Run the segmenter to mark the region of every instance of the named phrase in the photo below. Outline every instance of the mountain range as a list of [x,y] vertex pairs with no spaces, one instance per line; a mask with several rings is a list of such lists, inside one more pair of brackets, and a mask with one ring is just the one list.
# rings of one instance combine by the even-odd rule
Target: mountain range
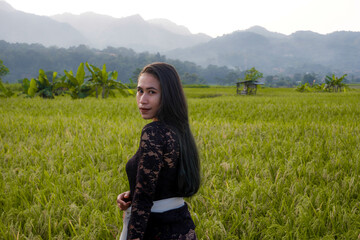
[[0,0],[0,39],[12,43],[16,42],[29,43],[39,43],[45,46],[69,47],[83,44],[92,48],[101,49],[109,46],[130,48],[138,52],[148,51],[154,53],[159,52],[169,58],[190,61],[205,67],[209,65],[225,66],[242,70],[254,67],[266,74],[291,74],[303,72],[320,72],[326,74],[330,72],[345,73],[360,75],[360,32],[347,32],[343,31],[326,34],[320,34],[309,31],[299,31],[289,35],[271,32],[259,26],[252,27],[246,30],[236,31],[219,37],[213,38],[205,34],[192,34],[186,27],[178,25],[166,19],[160,19],[144,20],[140,15],[118,18],[89,12],[78,15],[66,13],[50,17],[40,16],[19,11],[4,1]]
[[256,26],[244,31],[237,31],[211,40],[202,44],[188,48],[181,49],[177,49],[167,52],[165,55],[171,58],[175,57],[181,60],[193,61],[203,66],[210,65],[208,64],[238,68],[245,70],[254,66],[264,72],[270,74],[276,74],[283,73],[290,74],[308,72],[327,73],[331,72],[344,73],[351,73],[356,75],[360,75],[360,32],[353,32],[341,31],[323,35],[309,31],[298,31],[290,35],[285,35],[268,31],[264,28]]
[[75,46],[82,44],[95,48],[102,49],[109,46],[131,48],[137,51],[161,52],[174,49],[180,47],[190,47],[200,43],[206,42],[212,38],[204,34],[191,34],[187,28],[180,26],[165,19],[154,19],[146,21],[139,15],[135,15],[122,18],[116,18],[89,12],[78,15],[66,13],[49,17],[45,16],[39,16],[19,11],[15,9],[8,3],[0,0],[0,39],[8,42],[39,43],[48,46],[68,47]]
[[16,10],[10,5],[4,1],[0,1],[0,39],[9,42],[36,43],[40,43],[46,46],[55,45],[64,47],[67,46],[78,45],[87,41],[80,32],[75,29],[68,24],[61,23],[48,17],[31,14]]

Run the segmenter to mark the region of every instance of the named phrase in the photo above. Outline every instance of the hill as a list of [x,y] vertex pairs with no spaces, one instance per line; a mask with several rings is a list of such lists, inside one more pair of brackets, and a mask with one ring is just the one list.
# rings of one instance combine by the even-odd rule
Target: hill
[[259,27],[254,27],[244,31],[238,31],[218,37],[207,42],[193,47],[173,50],[165,53],[170,57],[176,57],[182,60],[193,61],[203,66],[211,64],[218,65],[225,65],[229,67],[238,67],[242,70],[254,67],[265,73],[269,74],[309,72],[342,72],[360,74],[358,66],[360,65],[360,32],[348,32],[342,31],[324,35],[308,31],[299,31],[290,35],[286,35],[270,32],[263,28]]
[[39,44],[11,43],[0,40],[0,55],[5,65],[11,71],[7,75],[3,77],[3,81],[13,83],[24,78],[32,78],[37,76],[40,68],[46,71],[55,71],[64,76],[64,70],[71,70],[76,72],[77,68],[81,62],[87,62],[100,67],[105,63],[108,70],[117,71],[122,82],[129,82],[129,78],[136,80],[138,72],[146,65],[152,62],[167,62],[175,66],[184,83],[198,84],[209,83],[224,84],[223,79],[234,70],[224,67],[211,66],[210,68],[203,68],[191,62],[185,61],[181,61],[167,58],[159,53],[155,54],[147,52],[138,53],[131,49],[109,47],[102,50],[92,49],[84,45],[80,45],[76,47],[65,48],[51,47],[45,47]]
[[84,44],[93,48],[103,49],[109,46],[131,48],[137,51],[141,51],[158,52],[171,50],[180,47],[189,47],[209,41],[211,37],[204,34],[191,34],[189,30],[183,26],[179,26],[165,19],[158,19],[146,21],[139,15],[119,18],[89,12],[78,15],[66,13],[50,17],[31,14],[16,10],[9,4],[4,1],[0,1],[0,40],[4,40],[11,43],[39,43],[45,46],[70,47]]
[[82,33],[86,38],[90,40],[91,46],[97,48],[104,48],[108,46],[132,48],[136,51],[141,51],[160,52],[174,49],[180,47],[189,47],[209,41],[212,38],[204,34],[191,34],[187,28],[175,24],[168,20],[158,19],[146,21],[139,15],[135,15],[122,18],[115,18],[94,13],[85,13],[80,15],[64,14],[54,16],[51,18],[61,22],[68,23]]
[[74,46],[81,44],[88,44],[88,41],[78,31],[68,24],[58,22],[48,17],[36,15],[18,11],[4,1],[0,1],[0,40],[4,40],[10,42],[39,43],[48,46],[56,45],[62,47]]

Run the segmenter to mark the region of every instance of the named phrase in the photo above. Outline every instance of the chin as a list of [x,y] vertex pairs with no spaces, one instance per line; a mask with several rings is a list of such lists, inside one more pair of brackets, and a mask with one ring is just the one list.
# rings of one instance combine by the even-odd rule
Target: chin
[[146,120],[152,119],[154,117],[148,116],[146,116],[142,115],[142,118]]

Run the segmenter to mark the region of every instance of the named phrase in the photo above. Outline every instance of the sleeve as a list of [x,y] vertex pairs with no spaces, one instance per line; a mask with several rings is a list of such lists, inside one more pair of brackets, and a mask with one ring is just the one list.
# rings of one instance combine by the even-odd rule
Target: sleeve
[[144,128],[141,136],[140,145],[140,157],[137,170],[136,183],[132,203],[131,217],[128,228],[128,239],[142,239],[146,230],[148,219],[150,215],[151,209],[160,171],[163,166],[163,141],[160,133],[153,128]]

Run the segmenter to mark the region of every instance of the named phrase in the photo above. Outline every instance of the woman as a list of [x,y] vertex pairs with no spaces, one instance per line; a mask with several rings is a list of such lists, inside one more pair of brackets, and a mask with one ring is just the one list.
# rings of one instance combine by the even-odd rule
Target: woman
[[200,184],[200,166],[198,154],[195,142],[189,127],[187,104],[178,74],[173,66],[165,63],[154,63],[144,67],[139,76],[137,90],[137,103],[141,116],[145,119],[152,119],[151,123],[147,124],[142,131],[139,147],[135,155],[127,162],[126,169],[130,187],[130,191],[120,194],[117,199],[117,204],[121,210],[125,210],[123,231],[120,239],[196,239],[195,226],[191,218],[187,205],[182,197],[190,197],[198,191]]

